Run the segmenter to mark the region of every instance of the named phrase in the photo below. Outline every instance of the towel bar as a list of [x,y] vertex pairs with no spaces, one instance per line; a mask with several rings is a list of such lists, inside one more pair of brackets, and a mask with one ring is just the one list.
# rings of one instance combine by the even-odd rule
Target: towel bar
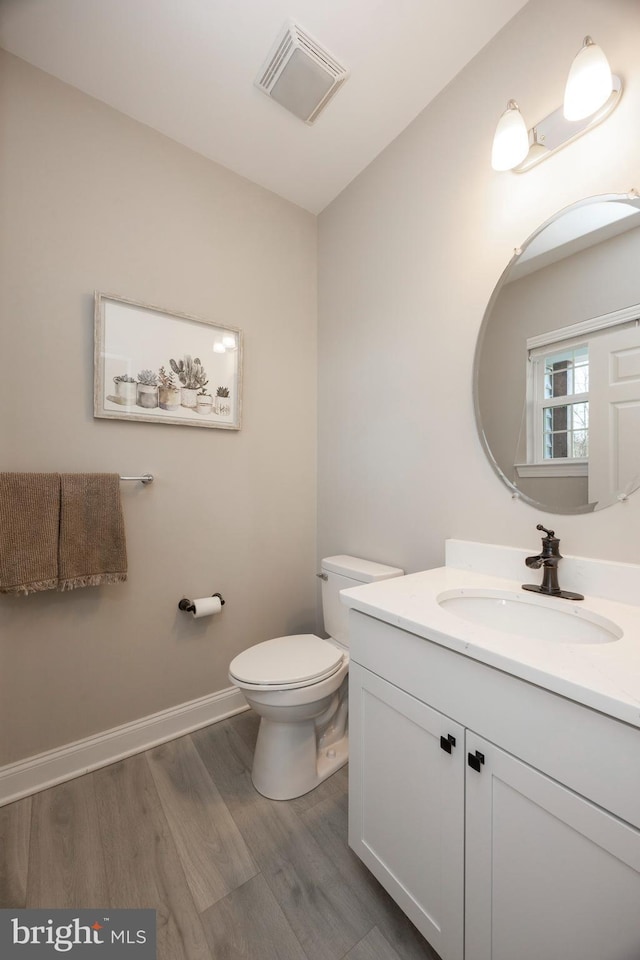
[[146,485],[153,482],[154,476],[150,474],[146,474],[139,476],[120,476],[120,481],[139,481]]

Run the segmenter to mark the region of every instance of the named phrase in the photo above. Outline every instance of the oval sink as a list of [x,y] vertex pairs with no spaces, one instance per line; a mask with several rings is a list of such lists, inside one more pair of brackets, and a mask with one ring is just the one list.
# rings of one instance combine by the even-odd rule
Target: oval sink
[[457,589],[444,592],[437,597],[438,604],[445,610],[464,620],[505,633],[513,634],[530,639],[542,639],[560,643],[587,644],[609,643],[621,638],[624,632],[613,622],[579,606],[575,602],[530,594],[487,589]]

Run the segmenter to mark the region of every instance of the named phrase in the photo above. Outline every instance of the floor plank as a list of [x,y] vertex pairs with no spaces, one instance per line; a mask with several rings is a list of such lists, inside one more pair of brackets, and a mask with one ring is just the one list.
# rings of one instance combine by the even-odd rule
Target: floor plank
[[377,927],[374,927],[372,931],[349,952],[344,960],[400,960],[398,953],[394,950],[382,935]]
[[366,902],[379,930],[393,947],[403,960],[439,960],[439,956],[432,948],[372,874],[348,846],[348,796],[346,792],[342,796],[330,798],[308,809],[302,816],[303,820],[339,871],[345,884],[358,890],[360,898]]
[[215,960],[307,960],[307,956],[300,945],[263,876],[258,876],[236,890],[202,914],[202,920]]
[[157,910],[157,926],[158,960],[211,960],[205,935],[192,899],[176,849],[145,757],[142,753],[95,772],[100,824],[105,852],[105,865],[110,896],[109,903],[111,907],[150,908]]
[[106,907],[109,903],[93,776],[80,777],[37,794],[33,798],[27,897],[27,907],[72,908]]
[[289,803],[268,800],[255,792],[249,776],[252,755],[232,724],[209,727],[191,736],[212,775],[263,875],[310,960],[341,960],[347,952],[367,934],[375,923],[353,889],[342,882],[341,875]]
[[257,874],[258,870],[237,827],[190,738],[184,737],[151,750],[146,755],[158,792],[197,910],[202,911]]
[[0,808],[0,908],[22,908],[26,907],[29,847],[32,804],[32,798],[28,797]]
[[0,907],[144,907],[158,911],[158,960],[408,960],[438,960],[435,953],[347,845],[348,771],[345,767],[311,793],[290,802],[269,801],[256,792],[249,778],[259,720],[251,710],[185,737],[0,809]]

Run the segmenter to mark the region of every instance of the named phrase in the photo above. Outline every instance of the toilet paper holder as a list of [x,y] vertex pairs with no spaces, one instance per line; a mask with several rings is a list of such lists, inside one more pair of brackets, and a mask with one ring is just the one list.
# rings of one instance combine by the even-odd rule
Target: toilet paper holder
[[[190,599],[186,598],[182,598],[178,604],[178,609],[186,612],[195,613],[196,608],[194,602]],[[221,606],[225,605],[225,601],[219,592],[212,594],[212,597],[217,597],[220,601]]]

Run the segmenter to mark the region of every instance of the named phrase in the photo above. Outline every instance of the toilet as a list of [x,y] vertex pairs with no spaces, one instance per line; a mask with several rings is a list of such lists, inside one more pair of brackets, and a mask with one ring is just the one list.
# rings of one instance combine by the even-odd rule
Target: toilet
[[322,599],[325,629],[331,636],[325,640],[313,634],[284,636],[261,642],[239,654],[230,664],[229,678],[242,692],[249,704],[261,717],[252,770],[252,781],[259,793],[271,799],[281,800],[292,799],[310,791],[345,764],[348,758],[348,609],[340,601],[340,590],[404,575],[402,569],[344,555],[325,558],[321,563]]

